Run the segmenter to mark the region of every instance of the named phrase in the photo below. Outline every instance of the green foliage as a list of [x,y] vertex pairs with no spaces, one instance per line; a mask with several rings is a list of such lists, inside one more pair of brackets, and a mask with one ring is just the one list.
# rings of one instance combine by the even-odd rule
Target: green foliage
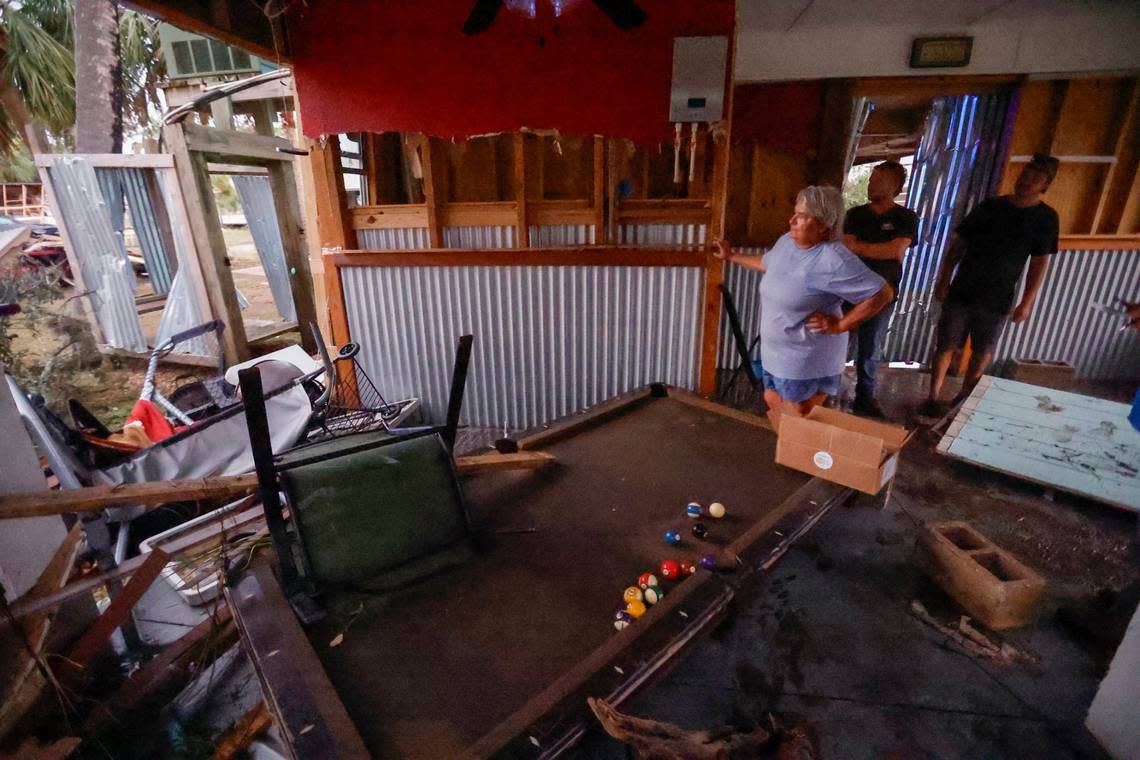
[[229,177],[225,175],[211,175],[210,180],[219,212],[226,213],[235,213],[240,211],[240,203],[235,186]]
[[0,18],[7,36],[4,67],[0,74],[16,85],[31,118],[58,132],[71,128],[75,119],[75,69],[71,45],[70,2],[63,3],[50,0],[32,0],[19,5],[3,4]]
[[852,167],[844,183],[843,193],[845,208],[849,209],[869,202],[867,192],[868,182],[874,165],[869,163]]
[[9,154],[0,153],[0,181],[7,182],[39,182],[39,177],[31,155],[26,145],[22,139],[14,139]]

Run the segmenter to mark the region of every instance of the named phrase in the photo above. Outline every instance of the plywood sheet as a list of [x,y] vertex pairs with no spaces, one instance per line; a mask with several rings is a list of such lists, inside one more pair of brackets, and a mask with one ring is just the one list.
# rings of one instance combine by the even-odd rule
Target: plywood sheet
[[985,376],[964,404],[937,448],[940,453],[1010,475],[1126,509],[1140,512],[1140,435],[1126,419],[1130,410],[1127,405],[1009,380]]

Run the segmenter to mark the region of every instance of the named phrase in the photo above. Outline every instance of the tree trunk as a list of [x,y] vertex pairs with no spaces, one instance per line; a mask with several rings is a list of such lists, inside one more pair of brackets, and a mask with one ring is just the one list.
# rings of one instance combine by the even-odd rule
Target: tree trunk
[[114,0],[74,0],[74,44],[76,67],[76,153],[118,153],[122,151],[123,135],[122,113],[123,99],[121,63],[119,53],[119,10]]

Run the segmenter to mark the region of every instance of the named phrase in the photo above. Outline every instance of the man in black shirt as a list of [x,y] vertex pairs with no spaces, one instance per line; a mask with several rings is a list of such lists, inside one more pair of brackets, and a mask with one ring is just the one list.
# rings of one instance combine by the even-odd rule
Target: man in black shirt
[[[1047,155],[1035,154],[1019,175],[1012,195],[989,199],[980,204],[961,223],[943,262],[934,293],[936,299],[944,302],[938,325],[929,397],[918,411],[924,416],[937,417],[944,413],[937,401],[954,352],[964,347],[967,334],[971,342],[971,356],[963,388],[951,403],[957,404],[966,398],[987,368],[1007,320],[1017,323],[1027,319],[1048,268],[1048,257],[1057,252],[1059,225],[1057,213],[1040,199],[1057,173],[1058,161]],[[1028,259],[1029,265],[1022,297],[1014,307],[1016,289]]]
[[[905,252],[917,235],[917,216],[910,210],[895,203],[894,199],[901,191],[906,179],[906,168],[894,161],[886,161],[874,167],[868,182],[868,204],[853,208],[847,212],[844,227],[844,242],[849,249],[860,257],[867,266],[886,280],[897,294],[902,274],[902,263]],[[894,301],[876,315],[861,323],[853,337],[857,344],[856,359],[857,381],[853,411],[858,415],[881,418],[885,417],[875,398],[875,379],[883,342],[894,307]]]

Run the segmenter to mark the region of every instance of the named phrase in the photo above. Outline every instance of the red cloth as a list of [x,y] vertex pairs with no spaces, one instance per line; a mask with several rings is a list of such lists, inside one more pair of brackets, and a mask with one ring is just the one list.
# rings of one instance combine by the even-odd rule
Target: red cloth
[[762,83],[737,85],[733,97],[733,118],[732,143],[743,145],[758,144],[772,149],[796,152],[816,149],[819,142],[823,100],[823,87],[821,81]]
[[144,430],[151,441],[156,443],[173,435],[175,431],[171,424],[156,406],[150,400],[140,399],[135,404],[125,424],[129,424],[134,421],[141,422]]
[[306,136],[361,131],[420,131],[439,137],[461,137],[528,128],[555,128],[568,134],[628,137],[643,143],[667,142],[673,138],[668,116],[673,37],[733,34],[734,0],[639,0],[648,20],[632,31],[619,30],[595,4],[586,0],[571,5],[556,18],[551,0],[536,0],[537,18],[531,18],[504,5],[487,31],[468,37],[460,30],[475,0],[322,0],[298,4],[288,23],[296,88]]

